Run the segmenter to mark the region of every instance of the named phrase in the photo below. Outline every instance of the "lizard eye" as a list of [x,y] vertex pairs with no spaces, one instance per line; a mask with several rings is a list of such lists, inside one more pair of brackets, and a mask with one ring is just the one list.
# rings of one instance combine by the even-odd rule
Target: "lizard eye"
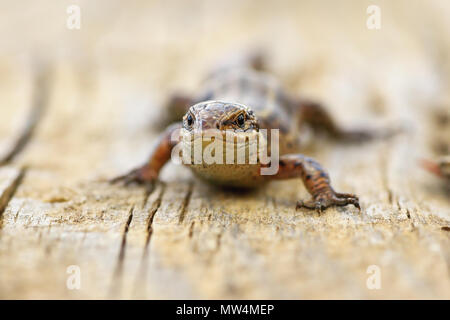
[[193,119],[192,115],[189,114],[187,117],[187,122],[188,126],[191,126],[193,123]]
[[244,116],[245,115],[241,114],[237,117],[236,123],[237,122],[238,125],[242,127],[243,126],[245,122]]

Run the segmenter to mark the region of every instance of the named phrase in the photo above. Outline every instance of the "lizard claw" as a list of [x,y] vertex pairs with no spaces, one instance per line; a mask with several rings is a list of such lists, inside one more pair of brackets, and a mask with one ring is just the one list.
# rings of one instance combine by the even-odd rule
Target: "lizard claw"
[[122,182],[126,186],[135,183],[142,185],[145,185],[150,192],[154,189],[154,186],[157,179],[152,173],[148,174],[146,167],[142,167],[144,168],[140,168],[132,170],[128,173],[124,175],[119,176],[109,180],[109,183],[114,184]]
[[296,209],[302,208],[306,208],[312,210],[316,210],[317,214],[321,214],[326,207],[323,201],[319,200],[317,201],[311,200],[307,200],[309,201],[298,201],[296,207]]
[[342,193],[337,193],[335,192],[331,193],[321,194],[312,199],[305,201],[298,201],[295,209],[304,208],[316,210],[319,214],[325,209],[332,206],[345,206],[351,204],[355,206],[360,212],[361,210],[358,197],[352,194]]
[[138,182],[139,180],[138,173],[138,169],[135,169],[124,175],[118,176],[113,178],[108,181],[111,184],[115,184],[123,181],[124,185],[128,185],[133,182]]

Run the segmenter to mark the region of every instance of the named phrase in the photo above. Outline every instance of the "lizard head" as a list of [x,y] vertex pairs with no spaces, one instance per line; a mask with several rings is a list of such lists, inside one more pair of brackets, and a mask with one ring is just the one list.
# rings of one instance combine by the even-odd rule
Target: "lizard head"
[[205,179],[219,184],[233,186],[243,186],[243,180],[255,183],[254,177],[258,175],[258,154],[259,146],[265,146],[264,139],[260,138],[261,133],[256,116],[250,108],[241,104],[221,101],[205,101],[192,106],[183,118],[183,127],[181,131],[182,138],[181,149],[184,158],[197,175]]
[[222,131],[228,130],[236,132],[257,132],[259,129],[258,121],[252,110],[248,107],[242,104],[219,101],[205,101],[192,106],[183,118],[183,128],[188,131],[200,132],[199,131],[214,129]]

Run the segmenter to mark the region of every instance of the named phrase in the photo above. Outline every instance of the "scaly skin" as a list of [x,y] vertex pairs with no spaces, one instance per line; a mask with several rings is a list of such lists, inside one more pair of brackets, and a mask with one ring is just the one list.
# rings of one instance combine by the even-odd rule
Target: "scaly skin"
[[261,175],[261,169],[270,165],[261,163],[259,157],[256,164],[187,164],[196,175],[208,181],[221,185],[237,187],[255,187],[272,180],[300,178],[313,198],[307,201],[299,201],[296,206],[320,211],[331,206],[343,206],[351,204],[360,209],[358,198],[352,194],[335,192],[331,186],[329,176],[319,163],[312,159],[297,153],[299,149],[299,131],[302,125],[307,124],[315,130],[327,133],[332,137],[346,141],[362,141],[374,137],[373,133],[361,130],[342,130],[319,104],[294,98],[286,94],[276,80],[264,73],[250,69],[235,69],[213,73],[207,80],[207,84],[202,92],[194,98],[177,96],[172,100],[171,108],[179,111],[187,109],[182,122],[172,125],[165,131],[147,163],[141,167],[113,180],[113,182],[121,181],[153,184],[158,178],[160,170],[170,158],[172,150],[180,140],[171,141],[171,136],[175,130],[181,129],[181,135],[193,136],[208,129],[218,130],[225,136],[225,129],[237,136],[250,133],[257,134],[262,129],[279,129],[280,138],[279,155],[279,171],[274,175]]

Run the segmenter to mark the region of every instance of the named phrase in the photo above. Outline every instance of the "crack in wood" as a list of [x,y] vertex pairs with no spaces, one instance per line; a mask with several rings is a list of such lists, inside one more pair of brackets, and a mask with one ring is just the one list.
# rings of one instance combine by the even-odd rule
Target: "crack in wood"
[[151,239],[153,232],[153,221],[157,211],[158,211],[160,207],[162,202],[162,198],[165,191],[165,185],[162,185],[161,190],[157,198],[154,202],[152,206],[149,211],[149,215],[147,227],[147,234],[144,247],[143,257],[146,257],[148,253],[148,249]]
[[129,212],[128,220],[127,221],[125,225],[124,231],[122,236],[122,240],[119,255],[119,262],[122,262],[124,258],[125,254],[125,250],[126,244],[127,235],[133,216],[134,206],[132,206]]
[[112,283],[110,293],[111,297],[115,297],[121,290],[122,283],[123,263],[125,256],[126,245],[129,228],[133,218],[133,214],[135,207],[133,206],[129,209],[129,213],[122,235],[120,248],[118,257],[115,269],[113,275]]
[[[411,214],[409,208],[405,206],[406,207],[403,207],[398,199],[397,198],[396,203],[397,207],[399,212],[402,213],[402,209],[406,210],[405,211],[405,213],[408,219],[411,220]],[[412,224],[413,228],[415,228],[413,222]]]
[[193,236],[194,231],[195,221],[191,221],[193,222],[191,223],[189,228],[188,237],[191,239]]
[[3,215],[4,211],[15,194],[17,190],[17,189],[22,182],[26,171],[27,170],[23,168],[21,169],[20,169],[18,173],[13,179],[9,185],[4,189],[2,193],[0,193],[0,230],[3,224]]
[[406,208],[406,214],[409,220],[410,218],[411,220],[411,215],[409,210],[410,209]]
[[185,216],[186,209],[189,204],[192,195],[193,189],[193,183],[190,183],[188,189],[187,193],[184,199],[180,212],[179,220],[179,224],[182,224],[184,220]]
[[4,156],[0,158],[0,166],[10,163],[17,155],[23,151],[25,147],[33,137],[35,130],[43,115],[45,107],[47,106],[49,93],[50,74],[48,66],[41,66],[37,68],[33,81],[34,85],[31,109],[25,122],[25,124],[13,146]]
[[[139,268],[135,282],[134,289],[134,296],[140,296],[142,291],[145,286],[145,280],[147,277],[147,270],[148,262],[149,248],[153,232],[153,224],[154,218],[156,214],[161,206],[162,200],[165,191],[166,185],[161,183],[161,189],[157,197],[153,202],[148,210],[149,212],[148,216],[148,220],[146,228],[146,237],[141,260]],[[149,193],[146,199],[146,203],[148,203],[150,194]],[[144,207],[145,210],[145,204]]]

